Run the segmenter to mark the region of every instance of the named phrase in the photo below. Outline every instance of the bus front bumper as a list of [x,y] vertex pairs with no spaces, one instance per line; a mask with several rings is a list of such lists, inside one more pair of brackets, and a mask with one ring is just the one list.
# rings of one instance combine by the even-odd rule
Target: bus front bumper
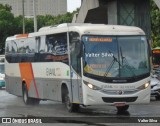
[[103,92],[96,90],[89,89],[86,85],[86,88],[84,89],[86,89],[83,100],[84,103],[82,104],[87,105],[116,105],[118,103],[122,103],[127,105],[132,104],[142,104],[149,103],[150,101],[150,87],[147,88],[143,90],[137,91],[136,93],[130,94],[122,94],[110,95],[106,94]]

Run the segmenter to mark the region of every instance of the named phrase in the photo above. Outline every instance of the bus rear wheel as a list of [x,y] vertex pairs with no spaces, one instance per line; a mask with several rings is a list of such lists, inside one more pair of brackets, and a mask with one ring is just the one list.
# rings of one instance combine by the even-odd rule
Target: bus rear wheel
[[117,111],[119,112],[123,112],[128,110],[129,106],[130,105],[127,105],[123,106],[117,106]]
[[23,94],[23,100],[26,105],[32,104],[35,105],[39,104],[40,100],[39,99],[31,98],[28,96],[28,93],[27,88],[25,83],[23,86],[23,92],[22,90]]
[[23,84],[23,91],[22,89],[23,95],[23,100],[26,105],[30,104],[31,100],[28,96],[28,92],[27,89],[26,84]]
[[68,91],[65,93],[65,99],[64,97],[65,102],[64,100],[65,105],[69,112],[78,112],[79,110],[79,104],[71,103],[71,102]]

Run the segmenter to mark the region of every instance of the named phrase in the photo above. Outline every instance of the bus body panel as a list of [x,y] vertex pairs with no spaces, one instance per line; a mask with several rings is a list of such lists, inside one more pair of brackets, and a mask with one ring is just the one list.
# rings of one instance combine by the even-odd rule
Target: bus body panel
[[[12,64],[8,64],[6,61],[6,68],[11,68],[6,70],[6,80],[7,84],[6,89],[9,93],[14,94],[18,96],[22,96],[22,83],[24,80],[25,84],[28,80],[30,82],[28,88],[28,93],[29,97],[41,99],[48,99],[57,101],[61,101],[61,87],[62,83],[63,83],[67,84],[70,91],[71,93],[71,89],[73,92],[73,102],[76,103],[80,103],[79,99],[79,95],[80,95],[78,90],[79,90],[80,83],[80,82],[82,82],[77,80],[77,76],[75,72],[72,72],[72,90],[71,88],[70,71],[70,70],[69,66],[63,63],[58,62],[56,63],[50,62],[52,63],[28,63],[32,65],[33,72],[36,77],[32,78],[32,81],[30,77],[29,79],[29,74],[33,74],[32,73],[28,73],[28,68],[24,69],[23,70],[24,73],[26,73],[26,77],[23,78],[20,71],[21,71],[20,65],[14,63]],[[64,78],[63,80],[60,78]],[[22,65],[24,64],[22,63],[21,63]]]
[[14,77],[6,75],[5,74],[6,87],[6,91],[10,93],[11,94],[13,94],[17,96],[22,96],[22,81],[20,77]]

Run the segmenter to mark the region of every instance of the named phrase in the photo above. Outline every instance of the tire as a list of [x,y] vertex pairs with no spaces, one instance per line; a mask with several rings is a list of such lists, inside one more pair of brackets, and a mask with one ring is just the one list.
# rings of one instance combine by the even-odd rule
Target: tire
[[78,112],[79,110],[79,104],[71,103],[71,102],[68,91],[65,93],[65,95],[64,102],[66,107],[69,112]]
[[160,96],[155,96],[156,100],[160,100]]
[[38,105],[40,101],[41,100],[34,98],[30,98],[28,95],[28,93],[27,88],[25,83],[23,86],[23,92],[22,90],[23,94],[23,100],[26,105]]
[[27,88],[25,83],[23,86],[23,92],[22,90],[23,94],[23,100],[26,105],[29,105],[31,103],[31,99],[28,97],[28,93]]
[[119,112],[123,112],[128,110],[129,106],[130,105],[127,105],[123,106],[117,106],[117,111]]
[[31,104],[34,105],[38,105],[40,103],[40,99],[32,98],[31,99]]

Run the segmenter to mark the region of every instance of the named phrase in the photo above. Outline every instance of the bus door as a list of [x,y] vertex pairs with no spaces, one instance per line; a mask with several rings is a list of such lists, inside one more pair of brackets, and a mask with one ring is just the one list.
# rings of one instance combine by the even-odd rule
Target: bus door
[[82,91],[81,88],[82,87],[81,84],[81,60],[79,52],[80,54],[80,42],[79,38],[80,38],[78,33],[76,32],[70,32],[69,35],[69,40],[70,56],[70,62],[71,78],[71,86],[72,98],[72,102],[75,103],[80,103],[80,95]]

